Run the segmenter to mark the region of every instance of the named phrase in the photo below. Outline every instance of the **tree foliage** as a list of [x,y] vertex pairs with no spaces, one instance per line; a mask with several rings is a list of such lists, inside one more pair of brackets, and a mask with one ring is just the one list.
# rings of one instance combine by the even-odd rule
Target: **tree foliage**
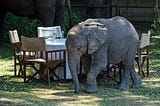
[[[4,25],[3,34],[4,42],[8,42],[8,43],[10,42],[8,32],[10,30],[15,30],[15,28],[18,32],[19,36],[23,36],[22,35],[24,36],[33,37],[37,36],[37,28],[38,26],[42,26],[42,24],[39,19],[38,21],[37,19],[35,20],[25,17],[18,17],[10,13],[7,13],[4,21]],[[64,21],[62,26],[62,30],[65,32],[65,36],[70,28],[70,21],[69,17],[68,12],[65,12],[64,17]],[[72,15],[72,17],[74,25],[80,22],[80,20],[81,22],[83,18],[78,15],[77,13],[73,12]]]
[[31,37],[36,36],[36,27],[38,26],[42,26],[41,22],[38,20],[33,20],[26,17],[18,17],[10,13],[7,13],[4,21],[3,36],[5,41],[3,42],[9,42],[9,38],[8,33],[9,30],[15,30],[15,28],[18,32],[19,36],[23,35],[24,36],[29,36]]

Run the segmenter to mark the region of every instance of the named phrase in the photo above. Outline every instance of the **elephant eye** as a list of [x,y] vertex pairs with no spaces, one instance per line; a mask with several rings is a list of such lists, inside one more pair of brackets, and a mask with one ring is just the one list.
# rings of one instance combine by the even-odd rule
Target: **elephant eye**
[[80,51],[81,49],[81,47],[77,47],[77,50]]

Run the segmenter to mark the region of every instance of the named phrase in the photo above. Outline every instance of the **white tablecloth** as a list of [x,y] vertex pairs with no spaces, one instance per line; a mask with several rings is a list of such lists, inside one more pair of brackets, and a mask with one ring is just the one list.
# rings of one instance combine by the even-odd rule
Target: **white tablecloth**
[[[65,42],[66,39],[64,38],[57,39],[49,38],[47,39],[46,40],[46,46],[47,50],[55,50],[66,49]],[[69,69],[67,55],[66,56],[66,79],[72,79],[72,77]],[[64,75],[63,70],[57,70],[56,74],[57,73],[60,77],[61,78],[63,78],[63,73]]]

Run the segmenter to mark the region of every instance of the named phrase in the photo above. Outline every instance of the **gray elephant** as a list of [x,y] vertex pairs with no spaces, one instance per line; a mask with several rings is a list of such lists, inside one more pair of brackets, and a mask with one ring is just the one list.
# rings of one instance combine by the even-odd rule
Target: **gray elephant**
[[8,11],[18,16],[23,16],[32,18],[36,19],[40,19],[44,27],[45,26],[53,26],[60,25],[62,24],[64,11],[65,5],[65,0],[0,0],[0,44],[1,44],[3,40],[2,39],[2,27],[3,21],[5,17],[5,15]]
[[119,16],[108,19],[89,19],[85,21],[80,23],[69,30],[66,41],[66,44],[68,56],[68,60],[69,66],[74,83],[75,88],[75,92],[78,93],[79,91],[79,81],[77,75],[77,64],[80,60],[81,58],[82,64],[83,64],[87,74],[87,85],[86,92],[90,93],[98,91],[97,87],[96,78],[97,76],[101,71],[102,70],[107,67],[107,64],[117,64],[121,62],[124,66],[124,74],[119,88],[122,90],[126,90],[129,89],[129,77],[131,76],[133,80],[133,84],[132,87],[135,88],[142,86],[142,82],[140,77],[136,72],[134,68],[134,62],[135,56],[139,43],[139,38],[138,34],[135,29],[129,21],[122,17]]

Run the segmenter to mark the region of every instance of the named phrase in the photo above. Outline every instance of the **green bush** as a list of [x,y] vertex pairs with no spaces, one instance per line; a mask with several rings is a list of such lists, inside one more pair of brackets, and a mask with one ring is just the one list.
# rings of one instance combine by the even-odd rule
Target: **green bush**
[[64,21],[62,27],[62,28],[65,33],[65,35],[66,35],[69,29],[80,22],[83,21],[84,18],[83,17],[79,17],[81,16],[77,14],[79,13],[72,12],[72,13],[71,17],[73,22],[72,23],[69,15],[69,12],[65,12],[64,15]]
[[148,30],[151,32],[151,35],[160,35],[160,18],[157,18],[156,21],[155,19],[151,25],[151,29]]
[[4,42],[9,42],[8,31],[10,30],[14,30],[15,28],[18,32],[19,36],[23,35],[24,36],[29,36],[31,37],[36,36],[36,27],[38,26],[42,26],[41,22],[38,20],[33,20],[26,17],[18,17],[10,13],[7,13],[4,21],[4,25],[3,36]]
[[[25,17],[18,17],[10,13],[7,13],[4,21],[4,25],[3,36],[4,42],[10,42],[9,40],[8,31],[10,30],[14,30],[15,28],[18,32],[19,36],[27,36],[32,37],[37,36],[37,28],[38,26],[42,26],[42,22],[41,24],[40,20],[35,20]],[[65,32],[65,36],[70,28],[70,22],[69,13],[67,12],[65,12],[64,17],[64,21],[62,26],[62,30]],[[74,13],[72,15],[73,23],[74,25],[80,22],[81,20],[82,22],[82,19],[78,14]]]
[[151,35],[160,35],[160,16],[159,18],[160,14],[159,9],[159,5],[157,1],[156,4],[154,8],[154,10],[156,18],[154,19],[152,24],[151,25],[151,29],[148,30],[151,32]]

